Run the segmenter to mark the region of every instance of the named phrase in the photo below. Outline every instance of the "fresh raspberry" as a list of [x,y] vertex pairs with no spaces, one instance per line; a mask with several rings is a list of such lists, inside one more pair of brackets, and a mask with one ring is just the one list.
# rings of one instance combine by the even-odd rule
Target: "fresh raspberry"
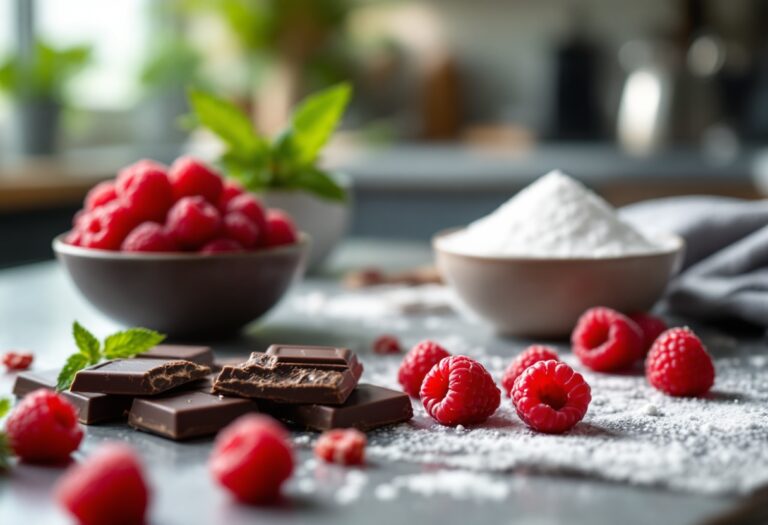
[[199,252],[203,254],[209,254],[239,252],[244,251],[243,247],[235,240],[227,238],[219,238],[208,242],[200,248]]
[[559,357],[555,350],[547,346],[541,345],[532,345],[527,348],[514,359],[509,365],[505,371],[502,378],[502,386],[504,391],[508,397],[516,379],[526,369],[530,366],[539,361],[554,360],[559,361]]
[[314,448],[315,456],[329,463],[335,463],[343,465],[362,465],[364,462],[364,453],[367,440],[365,434],[355,429],[334,429],[325,432],[319,437]]
[[473,424],[483,422],[495,412],[500,403],[500,393],[491,376],[481,364],[466,356],[452,356],[443,359],[429,371],[422,384],[420,394],[423,405],[429,415],[441,424],[452,426],[460,424]]
[[249,414],[241,417],[220,432],[217,436],[209,462],[209,467],[214,478],[238,499],[246,503],[263,504],[274,502],[279,497],[282,484],[289,478],[293,470],[293,457],[287,434],[280,424],[267,416],[253,414]]
[[652,346],[646,361],[646,378],[653,387],[671,396],[700,396],[706,394],[714,383],[715,371],[711,357],[698,337],[689,328],[671,328],[658,337]]
[[450,356],[449,352],[435,342],[426,340],[413,347],[406,355],[400,365],[398,372],[398,380],[406,393],[413,397],[418,397],[419,395],[424,378],[431,369],[444,358]]
[[518,415],[524,423],[536,431],[555,434],[563,433],[569,430],[585,416],[591,399],[591,389],[582,376],[566,364],[555,360],[548,360],[538,362],[527,368],[514,383],[511,393],[512,400]]
[[[260,201],[254,196],[248,193],[244,193],[234,197],[228,203],[226,209],[226,214],[237,212],[241,213],[247,217],[255,224],[260,232],[266,233],[267,229],[267,221],[264,207]],[[262,240],[266,240],[266,235],[262,235]]]
[[401,351],[400,343],[396,337],[392,335],[385,334],[378,337],[373,343],[373,351],[377,354],[399,354]]
[[222,221],[217,209],[200,196],[182,198],[172,207],[168,214],[167,227],[169,232],[179,245],[186,248],[196,249],[215,237],[219,233]]
[[573,351],[583,364],[593,370],[603,372],[615,371],[628,368],[637,360],[641,358],[643,353],[642,347],[643,343],[642,334],[638,326],[630,319],[617,311],[604,307],[595,307],[586,311],[578,320],[571,337]]
[[637,324],[643,334],[643,355],[647,354],[657,337],[669,328],[663,319],[646,313],[636,313],[628,317]]
[[295,225],[289,215],[283,211],[278,209],[270,209],[267,212],[266,238],[264,243],[268,246],[277,246],[295,243],[298,238]]
[[174,200],[189,196],[203,196],[210,204],[217,205],[222,191],[223,183],[220,175],[204,163],[192,157],[179,157],[172,165],[167,176],[172,184]]
[[154,221],[164,223],[166,215],[173,202],[173,194],[171,184],[164,170],[163,166],[153,161],[143,160],[125,168],[118,174],[116,186],[118,196],[125,204],[138,221]]
[[29,368],[33,362],[34,356],[31,352],[16,351],[12,350],[5,353],[2,357],[2,364],[9,370],[25,370]]
[[119,201],[113,201],[88,212],[79,220],[76,229],[79,235],[79,245],[88,248],[111,250],[117,250],[127,235],[136,225],[135,216]]
[[120,443],[108,443],[101,446],[83,462],[70,468],[57,483],[54,490],[57,501],[74,516],[80,525],[112,525],[116,524],[135,525],[144,524],[149,498],[149,489],[145,480],[140,460],[131,447]]
[[105,181],[96,185],[89,190],[85,198],[84,207],[85,210],[92,210],[116,199],[117,199],[117,195],[115,183],[112,181]]
[[226,214],[229,203],[236,197],[245,193],[245,190],[237,183],[231,180],[225,180],[218,200],[217,207],[222,214]]
[[255,246],[259,239],[260,232],[257,225],[251,219],[239,212],[231,212],[224,216],[224,236],[238,242],[242,247],[247,249]]
[[149,221],[141,224],[132,230],[125,239],[121,246],[121,251],[134,252],[170,252],[177,251],[178,248],[173,238],[160,224]]
[[77,412],[69,402],[57,393],[44,389],[39,389],[24,397],[7,419],[6,429],[10,444],[16,455],[25,461],[40,463],[60,463],[66,461],[72,452],[78,448],[83,435],[77,420]]

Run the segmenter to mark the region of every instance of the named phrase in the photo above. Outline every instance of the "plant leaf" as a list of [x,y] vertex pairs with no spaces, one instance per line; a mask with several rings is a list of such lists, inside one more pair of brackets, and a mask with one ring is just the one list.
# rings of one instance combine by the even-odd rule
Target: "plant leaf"
[[255,158],[266,157],[268,150],[268,145],[266,141],[255,133],[251,121],[243,111],[235,105],[224,99],[200,90],[190,89],[188,95],[190,104],[200,125],[208,129],[216,135],[241,157],[251,156]]
[[82,353],[78,353],[70,355],[58,376],[56,390],[58,391],[67,390],[70,386],[77,372],[89,365],[88,357]]
[[87,359],[88,364],[96,364],[100,358],[100,344],[96,337],[76,321],[74,321],[72,331],[75,342],[81,354],[84,355]]
[[155,331],[144,328],[132,328],[127,330],[118,332],[107,337],[104,342],[104,355],[107,359],[124,358],[129,358],[145,352],[158,344],[164,340],[166,336]]
[[9,411],[11,407],[11,400],[8,398],[0,398],[0,419],[2,419]]
[[9,459],[12,454],[11,448],[6,434],[0,431],[0,470],[7,470],[9,467]]
[[346,191],[329,175],[325,172],[321,170],[313,168],[305,168],[289,180],[290,187],[305,190],[318,196],[325,199],[342,202],[346,200]]
[[349,83],[341,83],[307,97],[294,111],[290,129],[293,163],[297,165],[309,165],[314,163],[321,149],[327,142],[337,126],[351,97],[352,89]]

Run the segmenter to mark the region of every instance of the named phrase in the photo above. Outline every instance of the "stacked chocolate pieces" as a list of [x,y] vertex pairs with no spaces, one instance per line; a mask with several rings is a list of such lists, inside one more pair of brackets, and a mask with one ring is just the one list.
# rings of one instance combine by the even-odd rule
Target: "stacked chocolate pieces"
[[364,384],[358,385],[363,369],[355,354],[348,349],[317,346],[272,345],[265,353],[253,353],[245,363],[223,367],[213,384],[212,392],[224,395],[256,399],[261,410],[281,420],[316,430],[323,430],[340,427],[353,427],[365,430],[409,420],[413,414],[410,400],[406,394],[381,387]]

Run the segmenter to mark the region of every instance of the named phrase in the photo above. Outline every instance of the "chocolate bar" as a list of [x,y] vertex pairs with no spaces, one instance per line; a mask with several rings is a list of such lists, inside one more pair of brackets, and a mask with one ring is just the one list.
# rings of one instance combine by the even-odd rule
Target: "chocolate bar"
[[143,358],[147,358],[171,360],[184,360],[207,366],[212,366],[214,361],[212,347],[204,346],[172,345],[158,345],[137,357]]
[[[92,424],[121,419],[124,417],[131,405],[132,398],[124,396],[118,396],[99,393],[93,393],[62,391],[61,394],[76,408],[79,421],[84,424]],[[17,375],[13,388],[13,394],[19,397],[23,397],[35,390],[42,388],[49,390],[55,390],[59,370],[48,370],[43,372],[33,371],[23,372]]]
[[330,347],[292,346],[274,345],[265,353],[254,352],[246,362],[236,366],[224,366],[213,384],[213,393],[270,400],[282,403],[300,403],[339,404],[344,403],[355,387],[362,373],[362,366],[350,350]]
[[319,431],[335,428],[353,427],[364,431],[383,426],[408,421],[413,417],[413,411],[410,398],[405,393],[369,384],[360,384],[352,393],[344,404],[337,406],[317,404],[308,405],[282,404],[269,401],[260,401],[259,406],[263,411],[281,420]]
[[183,360],[168,360],[137,358],[119,359],[104,362],[77,372],[70,388],[74,392],[95,392],[107,394],[134,395],[153,395],[161,393],[186,383],[205,378],[211,372],[209,367]]
[[149,398],[135,398],[129,412],[128,422],[132,427],[175,440],[181,440],[213,434],[243,414],[258,410],[256,403],[250,399],[219,396],[199,391],[170,392]]

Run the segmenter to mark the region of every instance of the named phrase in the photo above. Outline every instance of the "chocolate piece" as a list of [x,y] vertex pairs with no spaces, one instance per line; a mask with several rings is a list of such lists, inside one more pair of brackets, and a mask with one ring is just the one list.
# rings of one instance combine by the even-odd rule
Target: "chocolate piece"
[[169,345],[159,345],[138,356],[141,358],[147,358],[173,360],[184,360],[207,366],[213,366],[213,350],[207,346]]
[[249,356],[239,356],[237,357],[226,357],[215,359],[212,366],[211,365],[212,370],[218,373],[224,366],[237,366],[246,362]]
[[243,414],[258,410],[255,402],[249,399],[219,396],[200,391],[182,391],[162,394],[151,398],[135,398],[129,412],[128,423],[133,427],[175,440],[181,440],[213,434]]
[[344,403],[355,387],[362,373],[362,366],[357,360],[356,356],[349,350],[329,347],[291,346],[272,345],[266,353],[252,353],[248,361],[236,366],[224,366],[213,384],[213,393],[271,400],[282,403],[302,403],[339,404]]
[[412,418],[413,412],[410,398],[402,392],[368,384],[360,384],[352,393],[344,404],[337,406],[315,404],[311,405],[281,404],[268,401],[259,401],[259,407],[265,412],[281,420],[297,424],[314,430],[323,431],[328,429],[353,427],[364,431],[383,426],[407,421]]
[[[119,396],[96,393],[62,391],[61,395],[65,398],[76,408],[79,421],[84,424],[92,424],[121,419],[125,416],[131,405],[132,397]],[[55,391],[59,370],[49,370],[40,372],[34,371],[23,372],[17,375],[13,388],[13,394],[19,397],[23,397],[35,390],[42,388]]]
[[133,395],[154,395],[193,381],[204,378],[211,372],[209,367],[182,360],[171,360],[165,361],[157,359],[132,358],[107,361],[82,370],[76,374],[71,386],[70,390],[78,392],[96,392],[110,394]]

